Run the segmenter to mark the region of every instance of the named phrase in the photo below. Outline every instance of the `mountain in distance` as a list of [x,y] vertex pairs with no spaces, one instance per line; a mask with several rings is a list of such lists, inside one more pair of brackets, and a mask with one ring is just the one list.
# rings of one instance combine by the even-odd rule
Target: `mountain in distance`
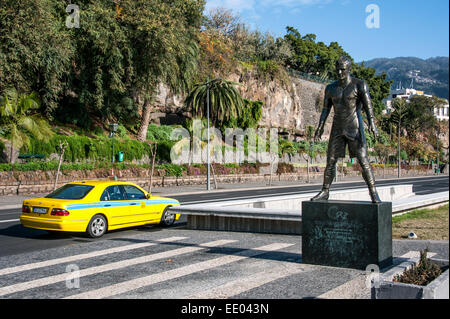
[[409,88],[413,85],[413,88],[438,97],[449,99],[449,57],[437,57],[426,59],[422,59],[415,57],[399,57],[395,58],[378,58],[367,61],[364,61],[364,66],[376,69],[378,75],[385,71],[388,80],[393,80],[392,89],[395,89],[400,86],[404,88]]

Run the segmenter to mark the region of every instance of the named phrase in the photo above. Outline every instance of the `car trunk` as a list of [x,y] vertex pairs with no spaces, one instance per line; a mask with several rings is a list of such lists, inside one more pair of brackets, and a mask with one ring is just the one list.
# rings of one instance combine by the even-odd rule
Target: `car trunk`
[[59,208],[64,209],[66,205],[74,201],[70,200],[59,199],[47,198],[36,198],[32,199],[24,200],[23,205],[27,206],[31,209],[29,213],[23,213],[29,216],[40,217],[58,218],[59,217],[51,215],[51,210],[54,208]]

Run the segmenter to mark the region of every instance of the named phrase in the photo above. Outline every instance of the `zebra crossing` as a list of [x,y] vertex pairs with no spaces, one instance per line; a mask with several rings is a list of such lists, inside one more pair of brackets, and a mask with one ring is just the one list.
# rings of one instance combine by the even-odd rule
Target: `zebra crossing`
[[[83,242],[78,244],[0,258],[0,299],[180,299],[184,300],[205,299],[293,299],[317,297],[322,298],[370,298],[370,291],[365,289],[365,272],[358,270],[310,265],[301,263],[301,244],[298,236],[200,231],[173,228],[135,235]],[[418,257],[418,251],[409,251],[399,257],[404,258]]]
[[[0,261],[0,299],[40,299],[92,299],[115,298],[179,298],[188,299],[231,298],[275,281],[308,271],[308,266],[300,263],[299,244],[290,240],[286,242],[280,241],[275,238],[271,241],[251,242],[228,235],[223,239],[205,236],[170,236],[156,239],[147,234],[145,238],[135,238],[128,240],[135,243],[123,243],[126,239],[100,243],[94,242],[83,244],[88,252],[83,252],[83,247],[73,247],[55,248],[53,253],[47,252],[45,256],[38,253],[29,256],[3,257]],[[10,262],[17,259],[8,267],[7,257]],[[55,258],[52,255],[61,255]]]

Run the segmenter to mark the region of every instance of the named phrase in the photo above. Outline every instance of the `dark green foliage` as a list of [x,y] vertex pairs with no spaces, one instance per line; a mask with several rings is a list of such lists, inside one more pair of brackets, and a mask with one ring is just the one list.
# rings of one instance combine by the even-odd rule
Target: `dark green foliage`
[[392,81],[387,81],[387,74],[383,73],[379,75],[376,75],[376,70],[372,68],[368,68],[364,66],[364,62],[361,65],[353,64],[353,66],[351,74],[357,78],[362,79],[366,81],[369,88],[369,92],[372,102],[374,113],[378,117],[385,108],[382,100],[388,96],[390,92],[390,88],[392,84]]
[[185,172],[186,168],[184,166],[180,166],[175,164],[160,164],[162,165],[157,165],[154,167],[158,170],[163,170],[165,171],[165,175],[163,176],[172,176],[181,177],[184,170]]
[[293,142],[294,147],[297,151],[299,153],[303,155],[305,155],[313,159],[317,156],[319,155],[323,155],[327,153],[328,145],[328,141],[322,141],[318,142],[308,141],[304,140],[306,141]]
[[420,260],[418,265],[414,265],[409,269],[404,271],[403,274],[395,276],[394,281],[408,284],[412,284],[425,286],[439,276],[442,272],[441,268],[435,263],[427,259],[427,254],[428,250],[426,249],[420,252]]
[[148,128],[147,135],[147,139],[153,141],[158,141],[156,142],[162,141],[166,141],[170,140],[170,137],[171,133],[175,128],[174,126],[162,125],[159,126],[155,124],[150,124]]
[[436,105],[441,105],[446,103],[445,100],[435,97],[417,96],[413,96],[408,103],[404,100],[397,98],[392,100],[392,106],[393,110],[389,115],[382,118],[382,122],[387,129],[391,123],[394,128],[398,127],[399,120],[401,123],[401,128],[406,130],[408,136],[416,140],[418,136],[422,135],[435,137],[438,122],[434,116],[433,109]]
[[189,86],[195,68],[198,51],[197,40],[204,4],[204,0],[123,0],[119,2],[108,0],[80,0],[76,2],[80,9],[80,28],[66,28],[65,21],[69,14],[64,10],[69,2],[48,0],[4,0],[0,5],[0,97],[5,89],[14,87],[21,92],[37,91],[42,100],[42,109],[47,117],[56,116],[60,122],[73,124],[85,128],[91,128],[90,115],[95,115],[102,119],[114,119],[129,124],[138,120],[136,98],[154,94],[160,82],[167,83],[174,91]]
[[284,154],[289,154],[287,155],[292,156],[296,154],[298,150],[296,148],[294,144],[294,142],[292,142],[286,139],[282,138],[279,139],[278,148],[278,154],[281,158]]
[[[112,139],[106,137],[94,139],[83,136],[73,135],[75,136],[66,136],[56,135],[47,143],[43,143],[35,139],[31,139],[31,143],[29,148],[24,148],[22,152],[37,154],[45,154],[47,158],[52,153],[59,154],[59,145],[60,141],[67,141],[68,145],[64,154],[64,160],[68,162],[78,162],[87,160],[110,161],[112,160]],[[116,137],[115,140],[115,150],[116,156],[119,151],[124,152],[125,158],[126,161],[139,160],[143,158],[143,156],[149,152],[149,148],[147,144],[135,140],[125,139],[120,139]]]
[[71,38],[71,30],[65,27],[65,18],[67,14],[65,10],[66,2],[49,0],[5,0],[0,2],[0,96],[9,88],[14,88],[21,92],[29,92],[34,91],[38,93],[42,101],[41,107],[46,116],[50,117],[57,106],[61,96],[68,85],[67,79],[70,72],[71,62],[75,51],[73,42]]
[[[14,168],[15,171],[56,171],[59,165],[58,161],[52,161],[48,162],[42,161],[31,161],[27,163],[12,164],[8,163],[0,163],[0,171],[10,171]],[[61,163],[61,171],[82,170],[107,169],[111,169],[114,165],[110,162],[97,162],[93,163]],[[185,167],[173,164],[163,164],[159,165],[155,165],[155,170],[164,170],[164,176],[175,176],[180,177],[186,169]],[[149,164],[141,164],[143,165],[132,164],[121,162],[123,163],[115,163],[113,168],[120,170],[128,169],[136,167],[147,169],[149,168]]]
[[159,141],[157,145],[157,158],[162,161],[165,162],[171,162],[170,155],[170,151],[173,146],[177,143],[176,141],[166,140],[162,140],[164,141]]
[[287,26],[287,33],[283,38],[290,44],[293,54],[287,61],[287,66],[298,71],[311,74],[317,74],[325,78],[334,78],[335,64],[339,57],[343,55],[349,56],[337,42],[332,42],[327,46],[322,42],[316,42],[316,34],[306,34],[303,37],[297,29]]
[[438,105],[444,105],[449,103],[444,100],[434,97],[430,98],[425,96],[413,96],[408,104],[405,115],[404,119],[402,119],[403,125],[407,131],[408,135],[416,136],[420,133],[426,132],[434,129],[437,125],[437,121],[435,117],[433,108]]
[[[32,162],[17,164],[0,164],[0,171],[11,171],[14,166],[14,171],[37,171],[35,170],[48,171],[57,170],[59,163],[60,162],[54,161],[47,162],[43,161],[30,161]],[[95,168],[95,165],[91,163],[62,163],[61,168],[62,171],[69,170],[91,170]]]
[[248,128],[256,128],[262,116],[262,112],[263,102],[261,101],[253,101],[244,99],[244,106],[242,110],[241,116],[237,117],[233,117],[226,121],[224,121],[222,127],[225,128],[241,128],[244,130]]
[[257,65],[258,73],[263,75],[263,76],[265,80],[269,80],[269,77],[274,78],[277,73],[280,72],[280,65],[276,62],[272,60],[262,60],[257,62]]
[[[169,162],[171,142],[166,142],[171,129],[165,127],[147,126],[143,118],[154,110],[153,99],[160,84],[164,83],[175,93],[192,89],[193,79],[200,79],[204,82],[214,68],[210,66],[198,73],[199,58],[211,47],[211,54],[219,60],[232,60],[221,77],[226,78],[233,70],[231,66],[243,62],[251,67],[264,80],[278,79],[287,84],[286,67],[326,79],[334,78],[335,61],[342,55],[348,55],[336,41],[327,45],[317,41],[314,34],[301,35],[295,28],[287,27],[287,34],[279,39],[257,31],[250,31],[227,11],[203,20],[204,0],[80,0],[76,2],[80,9],[80,28],[68,29],[65,24],[67,2],[48,0],[5,0],[0,2],[0,96],[4,95],[5,90],[14,87],[21,93],[36,91],[42,101],[40,112],[50,119],[55,118],[58,122],[71,124],[99,135],[98,121],[121,123],[141,140],[147,138],[158,142],[158,158]],[[239,127],[244,129],[256,127],[261,118],[262,102],[243,100],[232,82],[219,80],[211,82],[211,121],[217,127]],[[109,160],[111,156],[111,140],[106,137],[95,140],[80,137],[55,137],[48,143],[31,142],[33,153],[58,153],[58,139],[67,139],[70,144],[64,156],[66,161]],[[381,102],[389,85],[384,75],[375,75],[371,68],[355,67],[356,74],[368,81],[376,113],[381,110]],[[126,160],[142,158],[149,147],[131,140],[124,141],[116,139],[116,151],[124,151]],[[193,89],[191,99],[194,113],[200,117],[205,115],[206,89],[201,83]],[[201,32],[202,20],[206,29]]]
[[219,78],[206,82],[196,84],[188,95],[185,100],[186,106],[190,108],[195,116],[200,117],[207,117],[208,93],[209,95],[209,102],[210,118],[213,124],[220,127],[224,122],[233,118],[241,117],[244,106],[244,101],[235,85],[239,85],[239,83],[225,80]]

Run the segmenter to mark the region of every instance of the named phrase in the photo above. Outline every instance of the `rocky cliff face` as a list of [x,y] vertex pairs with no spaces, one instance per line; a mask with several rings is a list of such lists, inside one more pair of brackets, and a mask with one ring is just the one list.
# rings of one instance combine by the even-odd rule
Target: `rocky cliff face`
[[[290,77],[290,84],[282,84],[275,80],[265,81],[258,79],[257,75],[252,73],[248,73],[234,74],[230,75],[228,79],[242,84],[238,89],[244,98],[252,100],[259,100],[264,102],[260,126],[269,128],[274,127],[278,128],[282,131],[290,132],[292,136],[302,136],[307,125],[317,126],[322,106],[325,84],[313,82],[298,78]],[[162,124],[168,124],[181,123],[183,118],[191,115],[183,104],[184,96],[179,96],[175,95],[168,89],[164,85],[160,85],[159,92],[155,101],[155,111],[152,117],[154,122]],[[330,119],[323,136],[327,137],[331,124]]]

